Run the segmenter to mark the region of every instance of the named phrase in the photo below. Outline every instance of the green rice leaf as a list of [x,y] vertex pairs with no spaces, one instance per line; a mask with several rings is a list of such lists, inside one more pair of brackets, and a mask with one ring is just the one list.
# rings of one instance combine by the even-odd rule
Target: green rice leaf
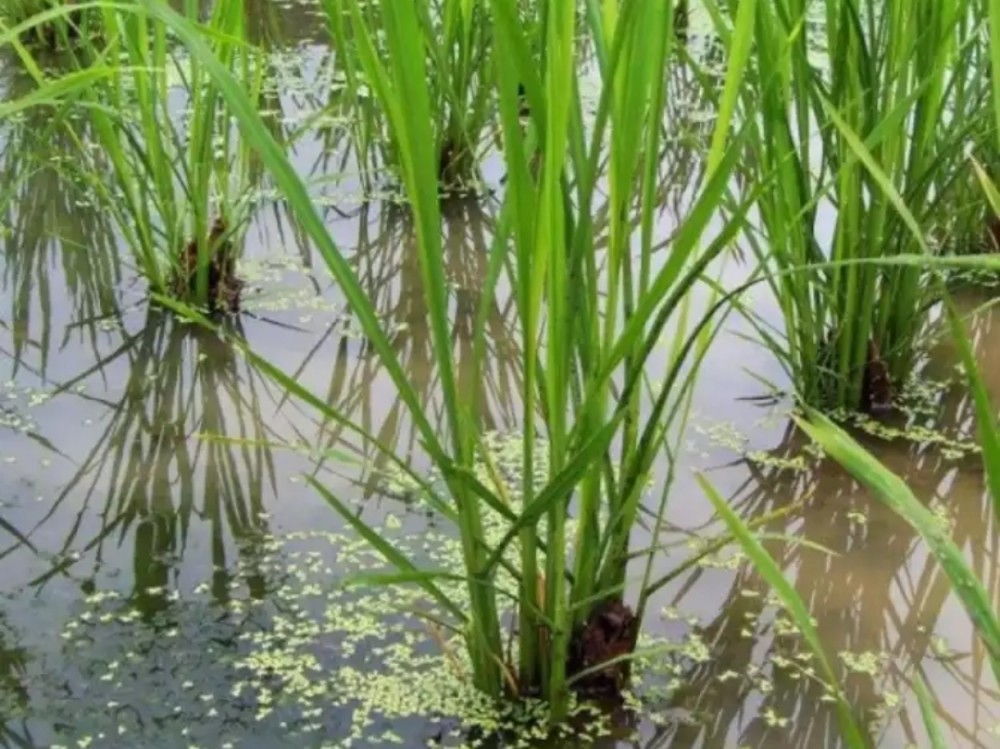
[[914,690],[918,698],[922,720],[930,742],[930,749],[949,749],[949,745],[945,741],[941,731],[935,711],[932,698],[922,677],[918,675],[913,682]]
[[776,594],[818,660],[824,677],[837,698],[837,716],[842,735],[850,749],[864,749],[870,745],[851,712],[819,635],[804,602],[792,584],[784,575],[774,560],[744,522],[728,505],[725,500],[702,475],[698,474],[695,478],[757,571]]
[[913,494],[902,480],[882,465],[845,432],[826,417],[811,409],[807,412],[808,420],[796,419],[800,427],[822,447],[825,452],[838,462],[859,481],[871,489],[880,500],[895,512],[921,535],[953,584],[956,594],[963,603],[987,650],[996,676],[1000,682],[1000,625],[991,599],[976,576],[969,568],[961,552],[937,519]]
[[400,574],[408,575],[412,581],[417,583],[458,620],[464,622],[467,618],[465,614],[434,582],[434,577],[419,569],[388,540],[384,538],[377,529],[364,522],[357,513],[353,511],[313,477],[307,475],[306,480],[335,511],[367,542],[375,549],[391,564],[400,570]]

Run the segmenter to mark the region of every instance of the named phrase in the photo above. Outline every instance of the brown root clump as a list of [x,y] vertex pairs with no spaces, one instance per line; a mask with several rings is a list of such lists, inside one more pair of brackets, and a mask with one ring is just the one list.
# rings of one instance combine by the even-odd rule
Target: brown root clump
[[634,652],[638,634],[639,622],[631,608],[619,600],[610,600],[602,603],[593,611],[585,623],[574,634],[570,647],[568,670],[571,675],[593,670],[576,682],[576,689],[582,696],[592,699],[619,699],[631,676],[631,659],[625,658]]
[[[860,398],[855,407],[858,412],[871,416],[885,414],[893,410],[893,400],[895,393],[889,368],[882,356],[879,342],[875,339],[869,339],[866,350],[866,359],[860,374],[862,378]],[[836,342],[833,335],[828,335],[821,353],[819,365],[822,370],[831,371],[836,370]],[[829,398],[833,398],[833,382],[829,382],[828,389],[823,394]]]
[[439,188],[442,196],[451,197],[463,197],[475,194],[475,183],[470,181],[475,171],[472,152],[466,145],[449,138],[441,144],[438,156],[438,172]]
[[892,409],[893,389],[888,367],[881,355],[877,341],[869,340],[867,354],[867,359],[863,375],[862,390],[862,410],[869,414],[882,413]]
[[[207,241],[210,258],[208,270],[208,306],[213,311],[224,311],[235,312],[239,310],[241,291],[244,283],[236,274],[236,251],[231,239],[226,237],[227,225],[224,217],[218,216],[213,223]],[[198,275],[199,247],[197,240],[190,240],[180,254],[175,277],[175,291],[179,298],[186,299],[197,293]]]

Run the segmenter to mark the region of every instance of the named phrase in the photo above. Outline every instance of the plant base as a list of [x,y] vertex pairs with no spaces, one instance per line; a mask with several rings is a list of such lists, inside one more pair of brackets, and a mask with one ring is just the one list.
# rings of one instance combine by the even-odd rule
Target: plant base
[[866,413],[871,414],[883,413],[892,409],[893,388],[887,364],[881,357],[879,347],[875,340],[870,340],[868,344],[867,359],[863,376],[861,409]]
[[[576,682],[576,690],[586,698],[603,700],[618,699],[631,676],[631,661],[625,657],[634,651],[638,634],[639,622],[632,610],[620,600],[610,600],[599,605],[584,624],[575,634],[571,643],[568,670],[569,674],[589,673]],[[600,668],[601,663],[621,659]]]
[[442,198],[459,198],[476,196],[478,188],[478,181],[476,177],[476,167],[471,151],[467,147],[447,139],[441,146],[438,157],[438,172],[439,190]]
[[838,362],[839,352],[835,338],[829,335],[820,356],[819,365],[821,370],[830,373],[829,377],[820,383],[821,407],[852,410],[871,416],[885,414],[893,409],[893,401],[894,389],[888,365],[881,356],[879,342],[869,338],[864,366],[854,365],[850,368],[851,376],[856,376],[859,372],[862,379],[860,397],[858,402],[852,404],[843,402],[838,392],[836,377],[839,370]]
[[[235,273],[235,249],[231,240],[226,237],[227,226],[224,218],[218,217],[213,224],[208,237],[207,244],[210,255],[207,283],[208,308],[214,312],[222,311],[235,312],[239,310],[241,293],[244,283]],[[185,246],[180,255],[174,283],[176,295],[182,299],[197,298],[199,255],[199,243],[193,239]]]

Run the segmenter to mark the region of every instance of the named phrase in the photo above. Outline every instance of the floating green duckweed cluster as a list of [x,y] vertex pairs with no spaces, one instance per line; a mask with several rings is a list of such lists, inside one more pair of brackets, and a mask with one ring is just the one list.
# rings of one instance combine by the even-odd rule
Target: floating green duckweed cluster
[[[865,434],[887,442],[904,441],[923,448],[933,448],[946,460],[954,461],[979,452],[975,434],[966,434],[960,425],[938,426],[941,420],[942,400],[947,393],[956,387],[954,379],[934,379],[916,375],[909,379],[896,401],[901,421],[891,423],[863,414],[840,410],[832,413],[831,418]],[[756,466],[781,471],[807,471],[815,466],[815,460],[823,458],[822,451],[817,444],[803,436],[801,445],[791,449],[788,441],[774,450],[752,450],[748,448],[750,438],[729,421],[695,424],[695,431],[707,438],[711,447],[735,452]],[[794,410],[783,412],[779,410],[778,414],[789,420],[795,414]]]
[[[434,621],[444,617],[416,585],[376,586],[365,584],[364,576],[384,571],[384,562],[363,543],[343,533],[297,532],[241,550],[240,568],[231,574],[218,568],[210,579],[182,589],[149,588],[133,597],[102,591],[84,598],[76,617],[62,632],[65,649],[51,703],[66,713],[63,747],[128,747],[240,747],[537,746],[544,731],[546,712],[538,702],[494,705],[469,685],[469,664],[456,632]],[[739,639],[749,643],[772,639],[762,656],[740,664],[718,660],[735,644],[704,629],[698,619],[669,607],[661,613],[675,635],[641,637],[633,691],[626,704],[650,726],[710,719],[685,712],[683,693],[707,675],[721,686],[759,695],[758,716],[769,728],[792,730],[784,700],[793,683],[823,704],[833,702],[832,692],[819,680],[812,657],[790,618],[782,612],[773,594],[745,587],[732,611],[744,621]],[[436,569],[453,570],[461,548],[449,531],[410,511],[404,515],[387,514],[381,525],[384,535],[419,564]],[[585,704],[577,704],[565,737],[578,747],[623,730],[609,715]],[[839,659],[843,673],[879,681],[890,671],[885,654],[843,651]],[[884,718],[899,705],[897,692],[884,692],[871,716]],[[439,584],[448,593],[462,582],[443,580]],[[251,577],[264,578],[264,586],[249,584]]]
[[[480,457],[475,466],[477,478],[494,490],[498,480],[504,483],[505,492],[513,504],[517,502],[522,473],[521,467],[523,463],[521,434],[517,433],[504,434],[492,432],[483,435],[483,448],[488,458]],[[380,488],[391,496],[416,498],[421,490],[421,482],[410,472],[395,464],[390,464],[380,471]],[[547,479],[549,469],[547,444],[539,438],[534,451],[533,462],[536,486],[542,486]],[[436,468],[431,468],[424,480],[429,484],[440,484],[441,478]],[[499,525],[500,518],[494,516],[495,541],[500,541],[507,529]]]
[[886,658],[885,654],[872,651],[867,651],[858,653],[854,653],[849,651],[842,651],[839,655],[840,658],[850,672],[864,674],[875,677],[879,676],[882,672],[885,666]]
[[[181,586],[148,588],[131,596],[102,591],[87,596],[61,634],[65,649],[52,671],[60,676],[46,699],[31,699],[61,731],[52,746],[105,748],[284,747],[487,746],[487,736],[501,736],[498,747],[535,747],[544,732],[546,711],[537,701],[495,706],[470,686],[470,670],[460,633],[439,622],[446,617],[416,585],[370,586],[370,576],[388,572],[381,557],[351,533],[297,532],[241,546],[236,570],[216,568],[208,580],[188,580]],[[798,630],[771,593],[748,586],[741,588],[729,611],[740,619],[731,635],[720,637],[697,618],[669,606],[661,613],[671,637],[659,633],[640,637],[633,689],[626,704],[646,727],[712,719],[695,707],[688,713],[688,695],[704,679],[756,701],[758,718],[772,730],[794,730],[785,698],[792,687],[824,704],[833,702],[832,692],[821,683]],[[382,534],[421,568],[448,571],[460,568],[461,544],[445,520],[425,512],[417,481],[402,470],[391,479],[406,489],[407,505],[393,504],[391,510],[358,504],[361,511],[380,514]],[[490,434],[484,440],[489,458],[476,468],[484,483],[499,475],[507,484],[514,503],[521,470],[521,435]],[[574,747],[623,731],[619,722],[590,705],[577,704],[566,737]],[[843,674],[880,681],[893,671],[884,655],[843,652],[838,660]],[[726,548],[699,561],[701,570],[744,570],[744,555]],[[884,720],[898,705],[898,693],[888,690],[867,712]],[[770,642],[754,659],[732,661],[730,649]],[[441,579],[438,584],[453,600],[461,600],[461,580]],[[491,514],[487,534],[494,542],[506,531],[503,519]],[[544,442],[536,449],[539,476],[546,474]],[[513,594],[514,580],[505,572],[496,583]]]
[[705,436],[713,447],[728,449],[741,454],[745,451],[748,438],[736,425],[730,422],[715,422],[713,423],[695,425],[695,431]]
[[909,425],[902,427],[892,426],[871,418],[856,415],[848,417],[844,416],[844,420],[866,433],[887,441],[902,440],[926,446],[934,446],[939,448],[943,457],[957,459],[969,454],[978,452],[979,448],[974,440],[957,439],[937,429],[920,425]]
[[[69,678],[88,705],[97,702],[107,710],[72,724],[70,747],[90,739],[97,746],[125,746],[114,741],[127,736],[129,746],[171,746],[181,736],[192,745],[215,746],[250,735],[282,737],[278,745],[337,747],[422,745],[477,746],[474,735],[507,734],[507,746],[526,746],[541,735],[546,713],[541,704],[492,705],[470,686],[465,651],[449,633],[418,614],[437,614],[415,587],[357,587],[349,584],[354,575],[380,569],[381,561],[355,540],[331,532],[294,533],[269,545],[267,558],[255,560],[252,569],[270,579],[267,599],[241,598],[241,584],[226,585],[222,594],[213,582],[202,583],[185,596],[161,589],[144,591],[163,605],[154,617],[148,619],[121,594],[101,593],[87,597],[79,616],[62,631],[68,658],[79,670]],[[401,522],[392,533],[401,548],[444,562],[460,552],[456,541],[427,527],[419,532]],[[589,705],[577,704],[572,735],[595,738],[611,731],[606,716]],[[74,701],[60,700],[70,711]]]
[[[118,594],[100,593],[88,597],[80,614],[62,633],[68,650],[85,656],[78,675],[90,701],[98,697],[102,705],[124,706],[140,717],[138,725],[115,718],[107,725],[89,726],[84,733],[105,742],[118,734],[134,737],[142,725],[157,724],[171,736],[180,731],[195,744],[210,739],[196,734],[207,724],[233,726],[233,741],[246,732],[269,735],[274,732],[311,746],[478,745],[472,736],[504,735],[506,746],[528,746],[545,733],[546,707],[530,700],[517,704],[493,705],[471,686],[469,664],[457,632],[438,622],[445,617],[416,586],[375,587],[354,584],[384,569],[384,563],[366,544],[347,535],[327,532],[298,532],[268,544],[259,558],[245,559],[243,574],[264,575],[268,581],[266,599],[242,597],[240,579],[204,581],[183,597],[176,590],[146,589],[142,599],[157,601],[151,619]],[[431,522],[387,514],[381,525],[383,534],[417,563],[435,569],[456,570],[462,551],[457,537]],[[706,644],[695,635],[682,648],[652,637],[640,638],[639,652],[656,653],[636,660],[637,684],[641,693],[644,674],[657,683],[648,693],[664,696],[663,677],[684,672],[683,663],[703,663],[711,657]],[[492,434],[487,440],[495,474],[513,482],[520,466],[519,440]],[[574,704],[571,734],[577,740],[601,737],[613,730],[607,715],[590,705]],[[462,581],[442,580],[439,587],[459,601]],[[489,536],[496,542],[505,530],[498,516],[488,526]],[[515,583],[509,574],[498,580],[498,587],[513,592]],[[636,710],[643,704],[631,695],[628,702]]]
[[50,397],[47,392],[21,386],[13,381],[8,381],[0,384],[0,428],[6,428],[22,432],[29,432],[37,429],[37,423],[28,411],[33,408],[44,404]]

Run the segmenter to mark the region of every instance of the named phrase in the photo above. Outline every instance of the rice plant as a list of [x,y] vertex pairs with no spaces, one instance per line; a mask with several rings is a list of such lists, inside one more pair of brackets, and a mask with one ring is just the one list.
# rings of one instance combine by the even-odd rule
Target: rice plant
[[[985,650],[996,681],[1000,684],[1000,614],[992,597],[987,593],[981,580],[969,566],[950,534],[918,499],[904,481],[879,462],[844,431],[818,412],[810,411],[800,425],[824,450],[920,534],[951,581],[955,594],[963,604]],[[1000,520],[1000,432],[994,407],[979,372],[966,328],[950,298],[943,294],[945,321],[958,348],[976,415],[976,425],[982,457],[986,488],[991,498],[995,517]],[[988,61],[992,79],[992,111],[997,127],[995,138],[1000,145],[1000,87],[995,76],[1000,72],[1000,3],[992,2],[988,5],[990,40]],[[933,712],[933,706],[925,685],[918,683],[916,688],[925,724],[933,746],[944,746]],[[1000,193],[984,168],[974,161],[973,166],[981,187],[995,216],[1000,214]],[[892,197],[891,190],[884,188],[887,196]]]
[[[887,409],[915,363],[918,341],[937,293],[919,265],[880,265],[870,261],[932,250],[941,242],[921,244],[897,213],[887,192],[857,154],[861,144],[927,235],[954,232],[953,215],[971,208],[941,203],[949,197],[966,200],[969,194],[952,188],[970,173],[965,164],[965,147],[972,134],[981,133],[989,107],[980,4],[965,0],[878,3],[873,0],[831,0],[817,6],[795,0],[756,4],[752,82],[743,89],[744,113],[751,129],[747,181],[754,185],[762,175],[771,175],[759,198],[760,236],[750,235],[750,244],[768,270],[769,286],[781,309],[783,330],[759,320],[759,336],[780,358],[801,401],[819,408],[869,411]],[[719,30],[727,35],[722,9],[714,8]],[[729,4],[732,13],[749,13],[747,4]]]
[[[421,68],[428,76],[428,102],[434,115],[430,140],[436,160],[440,188],[443,193],[464,193],[478,191],[480,161],[489,144],[495,120],[495,96],[492,87],[493,24],[490,18],[489,3],[484,0],[442,0],[419,3],[415,42],[426,50],[426,59]],[[357,0],[322,0],[328,29],[336,45],[338,66],[346,84],[343,95],[351,102],[347,110],[362,172],[367,176],[380,167],[399,177],[403,155],[370,67],[363,56],[359,36],[368,35],[380,54],[385,52],[383,42],[394,19],[375,3],[362,3]]]
[[[691,375],[715,329],[713,314],[723,302],[698,314],[689,297],[710,264],[724,253],[743,224],[740,210],[709,237],[706,229],[730,181],[741,149],[730,131],[731,117],[720,117],[714,130],[705,178],[670,245],[669,257],[653,257],[653,222],[667,65],[672,56],[673,14],[665,3],[631,1],[586,14],[583,29],[573,3],[546,4],[541,33],[523,29],[515,0],[493,0],[489,5],[493,52],[490,73],[498,97],[506,188],[492,247],[484,300],[490,300],[502,277],[508,280],[517,304],[523,392],[519,474],[511,481],[491,469],[477,412],[479,377],[460,385],[455,372],[442,253],[439,152],[426,146],[437,141],[434,79],[425,50],[427,4],[384,0],[377,25],[354,3],[349,9],[357,55],[388,119],[414,224],[435,362],[446,416],[442,426],[433,426],[352,266],[331,239],[296,173],[239,86],[189,21],[151,0],[141,6],[170,25],[213,79],[336,280],[370,346],[393,381],[443,482],[439,486],[417,477],[424,501],[455,526],[464,550],[465,601],[449,600],[436,581],[455,572],[419,569],[317,481],[314,486],[395,569],[386,579],[420,586],[464,642],[473,685],[490,698],[538,696],[546,701],[553,723],[565,718],[574,692],[616,694],[624,685],[640,622],[625,601],[632,531],[644,510],[654,518],[654,536],[662,525],[666,492],[646,508],[645,486],[671,432],[684,420]],[[592,118],[584,119],[585,103],[574,67],[579,33],[584,29],[593,41],[599,66],[599,96]],[[516,647],[509,651],[503,634],[501,572],[513,580]],[[737,53],[731,60],[722,95],[728,112],[734,109],[746,53]],[[599,187],[609,194],[607,248],[599,250],[593,219]],[[347,419],[272,366],[270,371],[293,393],[340,421]],[[658,370],[647,408],[641,405],[654,349]],[[503,528],[500,538],[486,536],[487,522]],[[747,42],[753,29],[746,23],[736,33]],[[487,315],[481,306],[475,324],[481,331]]]
[[[105,6],[102,13],[107,39],[103,46],[90,45],[81,59],[83,65],[100,56],[121,60],[109,81],[88,91],[84,105],[89,116],[90,136],[79,138],[85,161],[81,172],[112,219],[138,270],[154,293],[208,310],[237,311],[242,283],[236,270],[255,192],[253,155],[229,122],[222,99],[201,65],[179,49],[164,27],[142,13]],[[242,2],[216,3],[205,25],[214,55],[239,80],[250,96],[260,96],[263,74],[255,51],[245,43],[245,16]],[[190,18],[198,18],[198,3],[186,1],[183,12]],[[101,153],[99,161],[92,157],[94,147]]]
[[[17,56],[8,59],[5,71],[0,117],[6,138],[0,162],[5,186],[0,196],[0,208],[7,222],[2,283],[11,303],[11,320],[18,332],[13,346],[17,372],[32,334],[31,315],[42,317],[37,332],[42,354],[40,366],[44,373],[51,347],[49,320],[51,308],[46,268],[50,240],[61,240],[62,249],[72,248],[71,252],[60,257],[81,314],[98,315],[113,309],[110,290],[100,283],[117,277],[118,269],[113,256],[101,251],[108,249],[107,225],[97,213],[77,202],[76,185],[70,185],[63,164],[69,159],[62,149],[73,150],[72,144],[60,137],[73,98],[112,74],[112,69],[98,61],[84,70],[43,72],[35,55],[20,40],[75,12],[64,4],[22,19],[10,26],[0,20],[0,49],[12,50]],[[30,144],[44,144],[49,150],[41,160],[31,153]],[[84,232],[85,236],[58,236],[67,227]],[[89,257],[80,251],[85,244],[93,251]],[[82,221],[65,221],[70,214]]]
[[[456,376],[466,390],[474,377],[482,381],[479,418],[485,432],[502,435],[517,429],[521,383],[517,351],[519,337],[513,300],[497,297],[490,305],[481,343],[475,340],[479,309],[488,302],[480,297],[489,266],[490,236],[496,227],[488,206],[478,199],[450,200],[443,218],[445,226],[444,243],[446,273],[456,289],[453,322]],[[440,421],[441,403],[436,387],[438,378],[427,320],[427,307],[412,216],[406,205],[363,203],[357,216],[358,234],[351,262],[359,281],[380,318],[386,321],[393,345],[424,410]],[[364,346],[358,353],[351,350],[352,321],[347,315],[338,317],[292,373],[297,379],[318,357],[336,349],[324,401],[342,413],[356,417],[355,426],[378,438],[378,446],[366,442],[358,447],[366,467],[358,499],[363,502],[377,494],[407,495],[404,487],[385,488],[397,475],[385,449],[408,461],[421,459],[420,435],[407,416],[407,404],[397,395],[386,397],[393,385],[376,351]],[[355,431],[337,422],[324,428],[323,441],[331,451],[349,449]]]

